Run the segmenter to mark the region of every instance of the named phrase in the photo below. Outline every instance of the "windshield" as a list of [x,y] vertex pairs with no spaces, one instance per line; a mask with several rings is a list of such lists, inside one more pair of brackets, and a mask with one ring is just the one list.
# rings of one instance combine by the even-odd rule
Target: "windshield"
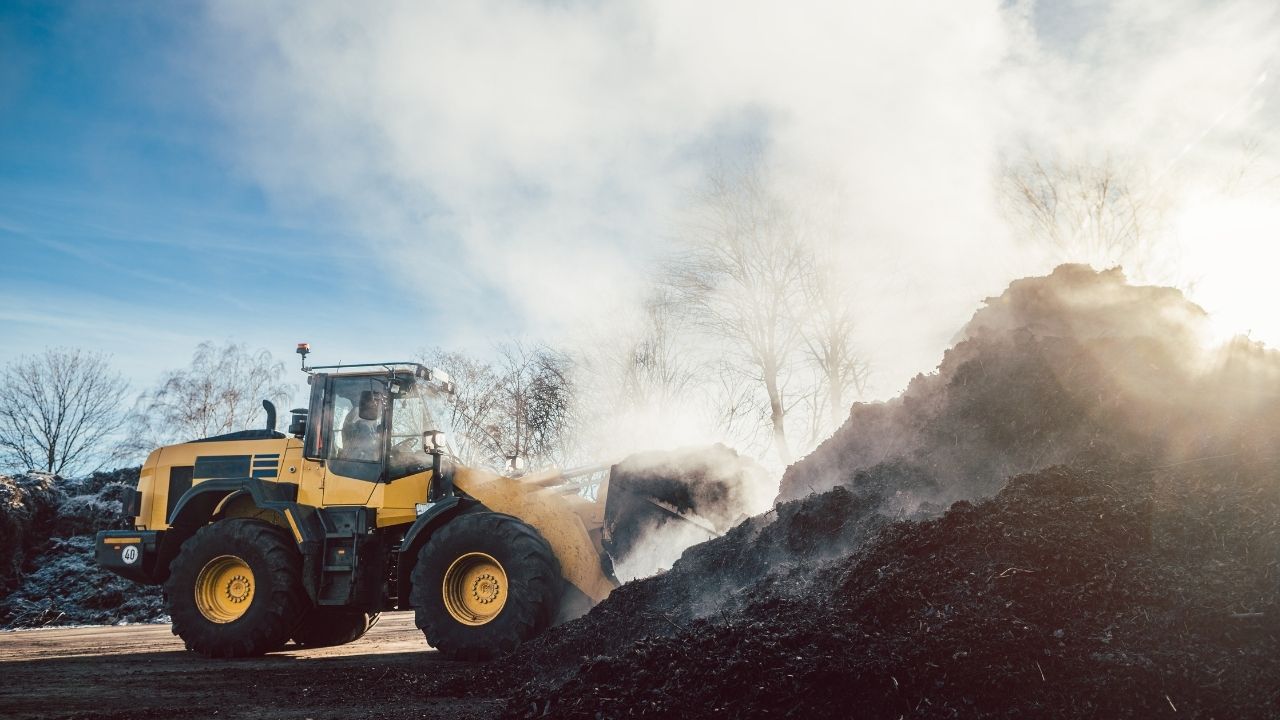
[[448,432],[447,421],[450,414],[446,398],[446,394],[424,382],[417,382],[402,388],[396,393],[393,386],[392,403],[392,425],[393,437],[421,436],[424,432],[433,431]]
[[393,464],[407,468],[430,464],[424,433],[441,432],[445,434],[441,440],[445,445],[446,454],[451,454],[447,442],[451,429],[448,421],[451,415],[448,394],[426,381],[399,378],[389,384],[391,393],[390,444]]

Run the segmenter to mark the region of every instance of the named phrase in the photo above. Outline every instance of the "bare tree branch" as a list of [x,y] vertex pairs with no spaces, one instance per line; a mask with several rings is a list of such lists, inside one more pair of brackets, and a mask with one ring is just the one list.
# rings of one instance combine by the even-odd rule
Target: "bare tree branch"
[[1152,260],[1151,246],[1161,230],[1163,206],[1154,188],[1142,183],[1135,170],[1123,167],[1110,157],[1097,161],[1046,160],[1031,156],[1023,160],[1007,164],[1002,172],[1001,193],[1006,216],[1025,237],[1043,244],[1060,262],[1083,262],[1105,267],[1122,265],[1133,271],[1143,271]]
[[[808,231],[809,265],[802,275],[805,305],[804,346],[809,358],[820,372],[819,383],[825,387],[826,393],[814,393],[814,413],[811,425],[816,436],[824,436],[839,426],[847,416],[849,395],[860,397],[865,391],[870,372],[870,365],[854,344],[855,318],[850,286],[840,274],[841,265],[836,250],[844,239],[838,217],[842,204],[837,196],[825,216],[810,218]],[[825,405],[827,413],[827,422],[820,422],[820,410]]]
[[722,165],[710,174],[706,188],[698,199],[681,249],[666,265],[663,281],[702,330],[728,341],[730,352],[737,355],[741,369],[759,377],[769,404],[769,416],[775,450],[781,463],[790,463],[792,455],[786,431],[786,404],[781,381],[802,338],[802,325],[798,310],[803,298],[803,279],[809,256],[790,207],[770,189],[764,160],[757,151],[739,163]]
[[40,470],[60,474],[98,469],[106,462],[119,457],[119,447],[110,440],[124,422],[125,416],[120,407],[128,385],[119,374],[112,371],[103,355],[75,349],[50,349],[40,355],[22,358],[8,365],[0,376],[0,463],[24,470]]
[[140,396],[132,420],[132,429],[137,443],[150,448],[249,428],[259,422],[262,415],[261,401],[286,402],[293,396],[293,388],[283,380],[286,371],[283,363],[275,360],[268,350],[251,351],[244,344],[230,343],[220,346],[205,341],[197,347],[189,367],[167,372],[158,387]]
[[532,467],[566,464],[574,455],[577,439],[576,388],[572,378],[573,363],[569,356],[544,345],[529,345],[513,341],[498,346],[498,362],[491,364],[458,352],[447,352],[437,349],[423,353],[427,362],[442,368],[454,379],[458,389],[453,402],[453,446],[463,462],[503,469],[509,459],[519,458]]

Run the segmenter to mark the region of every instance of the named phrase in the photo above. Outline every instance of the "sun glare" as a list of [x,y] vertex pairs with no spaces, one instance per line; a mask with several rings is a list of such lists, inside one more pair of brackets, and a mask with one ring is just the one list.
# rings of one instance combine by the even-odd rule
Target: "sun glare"
[[1180,213],[1176,221],[1176,230],[1182,244],[1183,276],[1189,288],[1189,297],[1210,312],[1215,341],[1223,341],[1241,333],[1274,347],[1280,347],[1280,283],[1276,280],[1280,266],[1280,204],[1268,204],[1245,198],[1217,198],[1210,201],[1193,204]]

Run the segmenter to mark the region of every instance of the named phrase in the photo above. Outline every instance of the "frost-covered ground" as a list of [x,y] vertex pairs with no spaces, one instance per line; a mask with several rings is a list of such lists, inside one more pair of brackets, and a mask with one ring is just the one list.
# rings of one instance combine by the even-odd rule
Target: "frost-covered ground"
[[121,499],[125,490],[137,486],[138,468],[97,473],[77,481],[41,473],[0,477],[0,545],[6,550],[0,568],[0,626],[5,629],[92,624],[110,624],[164,621],[160,588],[136,584],[96,567],[93,536],[98,530],[129,527],[130,519],[124,516]]

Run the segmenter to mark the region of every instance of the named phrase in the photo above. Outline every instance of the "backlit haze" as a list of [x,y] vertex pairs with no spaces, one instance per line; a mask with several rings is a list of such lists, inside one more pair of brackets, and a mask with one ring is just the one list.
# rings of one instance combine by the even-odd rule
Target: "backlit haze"
[[[837,259],[857,307],[856,340],[873,367],[867,398],[891,397],[916,373],[932,369],[964,320],[1012,280],[1074,259],[1100,267],[1123,263],[1132,280],[1177,285],[1213,314],[1220,337],[1242,332],[1273,345],[1280,343],[1280,286],[1269,279],[1280,258],[1280,7],[1271,1],[957,2],[833,2],[401,3],[9,4],[0,13],[0,337],[0,362],[56,344],[105,350],[138,388],[185,361],[200,340],[234,339],[269,348],[292,366],[293,343],[311,341],[317,362],[398,358],[433,344],[484,353],[494,339],[517,337],[569,346],[597,343],[634,320],[657,262],[669,251],[692,193],[713,163],[757,149],[774,168],[779,191],[805,208],[822,205],[841,239]],[[1001,169],[1029,157],[1117,167],[1153,215],[1139,255],[1065,252],[1029,238],[1002,208]]]

